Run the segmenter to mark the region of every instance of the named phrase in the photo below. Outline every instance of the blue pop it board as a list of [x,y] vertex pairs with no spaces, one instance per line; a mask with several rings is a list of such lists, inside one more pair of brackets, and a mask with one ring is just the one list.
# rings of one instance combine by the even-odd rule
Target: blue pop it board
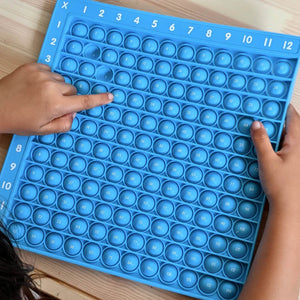
[[0,184],[2,217],[20,247],[38,253],[201,299],[236,299],[247,277],[264,203],[264,196],[259,182],[257,163],[249,132],[251,122],[255,119],[264,123],[273,145],[277,149],[299,62],[299,37],[271,33],[205,23],[153,14],[90,1],[58,1],[38,61],[49,64],[55,72],[62,74],[67,82],[74,84],[80,94],[111,91],[115,97],[113,103],[77,114],[70,132],[61,134],[31,137],[14,136],[2,171]]

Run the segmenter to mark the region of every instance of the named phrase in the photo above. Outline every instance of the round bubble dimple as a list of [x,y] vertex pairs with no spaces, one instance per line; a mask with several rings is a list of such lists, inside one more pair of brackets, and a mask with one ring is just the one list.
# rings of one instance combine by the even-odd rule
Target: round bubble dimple
[[77,93],[82,95],[84,94],[88,94],[90,89],[90,86],[88,82],[84,80],[79,80],[75,82],[74,85],[76,87],[77,91]]
[[247,252],[247,248],[246,244],[240,241],[233,241],[229,246],[229,253],[234,257],[239,259],[243,258],[246,254]]
[[194,221],[199,227],[206,227],[210,225],[212,221],[213,218],[211,213],[205,210],[200,210],[195,214]]
[[107,266],[108,267],[112,267],[118,264],[120,259],[120,254],[118,250],[111,248],[107,248],[103,251],[102,256],[102,258],[103,264]]
[[223,52],[219,52],[215,57],[214,62],[216,66],[223,67],[227,67],[231,64],[232,58],[230,54],[222,51]]
[[152,256],[156,257],[162,254],[164,247],[163,243],[158,239],[151,239],[147,242],[146,249],[147,253]]
[[210,84],[215,86],[220,87],[224,86],[225,82],[226,84],[227,79],[226,75],[224,75],[226,74],[220,71],[216,71],[214,72],[210,75]]
[[141,129],[145,130],[146,131],[153,131],[156,127],[157,126],[156,119],[154,117],[150,116],[146,116],[142,117],[142,118],[140,122],[140,125]]
[[251,59],[248,55],[240,54],[234,60],[234,61],[233,65],[235,69],[243,70],[244,71],[249,69],[251,65]]
[[45,225],[49,222],[50,218],[50,214],[48,210],[43,208],[39,208],[35,210],[33,214],[33,219],[35,223],[35,224],[40,225]]
[[186,94],[187,100],[192,101],[190,102],[195,102],[197,103],[201,101],[203,94],[203,90],[198,87],[193,87],[189,88]]
[[205,191],[201,193],[200,198],[200,203],[205,207],[209,208],[213,207],[216,204],[217,200],[217,196],[214,192],[210,191]]
[[212,251],[216,253],[221,253],[226,250],[227,246],[227,242],[225,238],[221,236],[217,235],[216,235],[212,237],[209,242],[209,246]]
[[170,164],[169,164],[167,168],[167,172],[168,176],[170,176],[172,178],[178,178],[182,176],[184,171],[184,170],[183,166],[180,163],[174,162]]
[[149,162],[148,167],[151,172],[156,173],[162,173],[164,171],[165,167],[165,163],[163,159],[157,157],[153,157]]
[[172,239],[177,242],[182,242],[187,239],[188,235],[188,231],[186,227],[185,226],[180,224],[176,224],[171,228],[170,233]]
[[132,81],[132,85],[134,89],[141,90],[145,90],[148,86],[149,82],[147,78],[145,76],[139,75],[137,76],[135,76]]
[[219,208],[225,213],[231,213],[236,209],[237,203],[236,205],[236,201],[233,197],[229,196],[223,196],[219,201]]
[[187,169],[185,173],[185,178],[186,178],[188,182],[195,184],[200,182],[202,180],[203,174],[203,173],[200,168],[196,167],[191,167]]
[[74,192],[79,189],[80,185],[81,185],[81,181],[80,180],[77,176],[73,175],[68,175],[64,180],[63,184],[65,189],[68,191]]
[[109,125],[102,125],[104,126],[100,127],[99,132],[99,137],[104,140],[112,140],[115,135],[115,131],[114,127],[113,127]]
[[192,268],[196,268],[200,265],[202,261],[202,257],[201,253],[197,250],[193,249],[186,251],[184,258],[186,265],[187,265]]
[[246,168],[246,164],[244,160],[242,158],[238,157],[235,157],[231,158],[228,165],[230,170],[235,173],[242,173],[245,169]]
[[[118,55],[116,51],[111,49],[106,49],[102,54],[102,60],[107,63],[113,64],[117,61],[118,57]],[[105,74],[109,74],[111,71],[111,69],[107,67],[103,66],[104,69],[101,69],[101,72],[99,71],[98,79],[106,81],[108,81],[109,80],[104,80],[105,78]]]
[[263,122],[263,125],[269,137],[270,138],[271,138],[275,135],[276,131],[276,129],[275,124],[274,124],[270,122],[267,121]]
[[156,64],[155,68],[155,72],[159,75],[161,75],[165,76],[169,74],[171,70],[171,66],[169,62],[165,61],[160,61]]
[[136,147],[143,150],[146,150],[150,148],[152,144],[152,139],[148,135],[142,134],[138,136],[137,135],[135,142]]
[[241,189],[241,181],[236,177],[232,176],[228,176],[224,181],[224,189],[229,193],[235,194],[236,193]]
[[100,159],[104,159],[107,158],[110,152],[110,148],[105,144],[98,143],[100,144],[96,144],[94,148],[93,152],[95,156],[96,157]]
[[62,179],[62,176],[60,172],[56,171],[48,171],[45,176],[45,180],[46,184],[52,187],[57,186],[61,183]]
[[144,52],[149,53],[154,53],[156,52],[158,48],[158,44],[156,40],[149,38],[145,40],[144,40],[142,44],[142,48]]
[[193,211],[190,206],[184,205],[180,205],[180,206],[176,208],[176,212],[175,213],[177,220],[179,220],[181,222],[188,222],[192,219],[193,215]]
[[285,95],[287,88],[286,84],[282,82],[278,81],[272,81],[268,86],[268,93],[273,97],[283,97]]
[[183,107],[185,108],[183,109],[181,114],[183,119],[187,121],[193,121],[197,119],[198,115],[198,111],[196,107],[192,106],[185,106],[187,107]]
[[140,251],[144,246],[145,242],[143,236],[139,234],[135,233],[134,233],[130,235],[127,240],[127,246],[130,250],[135,251]]
[[259,183],[252,181],[248,181],[244,186],[244,192],[247,197],[252,198],[256,198],[260,195],[261,191],[261,185],[260,187]]
[[74,197],[70,195],[66,194],[61,194],[63,195],[60,195],[57,201],[57,204],[60,209],[64,211],[68,211],[72,209],[74,207],[75,201]]
[[208,172],[205,176],[205,183],[208,187],[212,188],[216,188],[220,185],[222,181],[222,177],[219,173],[212,171],[210,172]]
[[212,139],[212,134],[210,130],[203,128],[199,130],[198,131],[196,134],[196,139],[197,143],[202,145],[206,145],[210,143]]
[[99,186],[97,182],[93,180],[87,180],[83,183],[82,188],[82,190],[83,194],[89,197],[95,196],[98,192],[99,190]]
[[99,246],[97,244],[93,243],[88,243],[84,246],[83,250],[83,254],[84,258],[88,260],[89,261],[94,261],[98,259],[100,255],[101,251]]
[[72,34],[79,37],[85,37],[88,32],[88,28],[85,24],[81,23],[75,23],[77,24],[73,25],[72,30]]
[[242,273],[242,269],[243,271],[241,264],[235,261],[229,261],[225,263],[224,268],[224,273],[230,278],[234,279],[239,278]]
[[151,92],[157,94],[161,95],[161,94],[165,93],[167,86],[166,82],[162,80],[158,79],[156,79],[151,82],[150,87]]
[[70,58],[65,58],[61,63],[61,69],[64,71],[72,73],[76,71],[77,67],[77,63],[74,59]]
[[102,240],[106,235],[106,227],[102,224],[96,223],[92,225],[89,230],[89,235],[93,240],[98,241]]
[[74,157],[70,160],[69,164],[70,170],[77,173],[80,173],[84,171],[86,166],[86,162],[83,158],[79,157]]
[[252,232],[252,225],[251,227],[250,223],[243,221],[240,221],[236,222],[233,228],[235,234],[240,238],[248,238],[249,236]]
[[172,215],[174,211],[174,205],[168,200],[161,200],[157,205],[156,209],[158,214],[163,217],[168,217]]
[[219,152],[215,152],[210,155],[210,159],[209,160],[210,164],[213,168],[220,169],[224,167],[225,167],[226,163],[227,163],[227,159],[225,155],[223,153]]
[[27,238],[28,243],[32,245],[32,246],[36,246],[40,244],[41,244],[44,239],[44,232],[43,230],[39,228],[33,228],[35,227],[31,228],[27,231],[26,239]]
[[256,59],[253,64],[253,68],[254,72],[260,73],[264,73],[264,74],[269,72],[271,68],[271,61],[269,59],[262,57],[260,57]]
[[88,224],[85,220],[80,218],[75,218],[77,219],[73,219],[70,224],[70,228],[72,233],[77,236],[79,235],[83,235],[87,230],[88,228]]
[[193,127],[189,125],[185,124],[181,125],[180,125],[177,130],[177,135],[178,139],[185,141],[187,141],[191,139],[193,137],[194,133]]
[[101,188],[101,194],[100,194],[102,199],[109,202],[116,200],[117,196],[118,196],[118,192],[117,188],[112,185],[106,185]]
[[250,114],[254,114],[258,112],[260,108],[260,102],[257,98],[249,97],[251,98],[247,98],[243,103],[243,109],[246,113]]
[[176,102],[172,102],[171,101],[167,102],[164,106],[163,111],[165,115],[171,117],[175,117],[179,114],[180,110],[180,106]]
[[80,75],[86,76],[87,77],[92,77],[95,72],[95,68],[93,64],[89,63],[84,63],[79,66],[79,71]]
[[205,69],[201,68],[197,68],[193,70],[191,76],[192,81],[198,83],[203,83],[207,80],[208,76],[208,72]]
[[207,241],[207,236],[204,231],[203,231],[199,229],[195,229],[190,235],[189,239],[191,244],[196,247],[201,247],[206,245]]
[[22,223],[16,222],[14,222],[10,224],[8,228],[8,231],[12,236],[15,240],[19,240],[24,237],[25,233],[25,227]]
[[138,201],[138,207],[141,211],[148,212],[152,211],[154,209],[155,203],[154,198],[152,196],[146,195],[144,195],[140,197]]
[[142,262],[140,266],[140,270],[142,275],[143,276],[147,278],[152,277],[156,275],[159,269],[158,264],[155,260],[147,258],[143,261]]
[[253,78],[249,80],[248,85],[248,90],[253,93],[261,93],[265,90],[266,84],[265,80],[264,80],[260,78]]
[[196,59],[198,63],[208,64],[212,61],[213,55],[212,51],[208,49],[204,48],[203,48],[199,50],[196,56]]
[[41,191],[39,195],[39,202],[43,205],[47,206],[51,206],[55,201],[56,200],[56,196],[55,192],[49,189],[45,189]]
[[179,278],[179,283],[182,287],[186,289],[190,289],[194,287],[196,284],[198,279],[196,273],[190,270],[183,270],[180,275]]
[[118,72],[115,76],[115,80],[114,78],[116,84],[124,86],[127,86],[131,81],[131,77],[129,73],[124,71],[122,71]]
[[132,191],[128,190],[123,190],[120,194],[119,198],[119,202],[124,206],[129,207],[135,204],[137,198],[136,194]]
[[163,120],[165,121],[160,122],[158,128],[158,130],[161,135],[170,136],[174,134],[175,128],[175,124],[171,121],[167,120]]
[[125,149],[121,148],[117,148],[112,151],[111,158],[115,163],[124,164],[126,162],[127,162],[129,155],[127,151]]
[[51,251],[55,251],[61,248],[61,247],[63,243],[63,239],[61,235],[57,233],[53,232],[52,232],[48,234],[45,240],[45,244],[47,248]]
[[273,71],[275,75],[285,77],[289,77],[292,72],[292,67],[288,61],[278,61],[274,66]]
[[172,244],[168,245],[165,251],[165,255],[168,260],[172,262],[176,262],[180,260],[182,260],[181,259],[183,255],[183,250],[179,245],[175,244]]
[[168,233],[169,227],[168,223],[164,220],[160,219],[158,219],[154,221],[151,226],[151,230],[153,234],[159,237],[165,236]]
[[100,204],[95,210],[95,215],[98,220],[102,221],[106,221],[110,219],[112,215],[112,210],[109,205],[104,204]]
[[28,179],[34,182],[37,182],[42,179],[44,173],[42,168],[36,165],[33,165],[28,168],[26,172],[26,175]]
[[40,136],[38,138],[41,143],[45,144],[49,144],[49,145],[53,143],[55,138],[54,134],[50,134],[46,135]]
[[188,147],[184,144],[180,143],[178,143],[174,145],[172,150],[172,154],[175,158],[180,159],[185,159],[188,155],[189,151]]
[[236,90],[240,90],[244,88],[246,83],[246,78],[244,76],[240,75],[234,75],[230,77],[228,84],[229,88]]
[[225,233],[229,231],[231,229],[232,223],[229,217],[221,215],[217,217],[216,217],[214,222],[214,226],[217,231],[221,233]]
[[223,104],[226,109],[231,110],[235,110],[239,108],[241,101],[240,97],[237,95],[233,94],[229,94],[225,96]]
[[81,199],[81,200],[77,202],[76,206],[76,210],[79,215],[84,216],[89,216],[93,211],[94,206],[93,205],[92,201],[91,201],[87,199]]
[[96,45],[90,44],[88,45],[86,45],[84,49],[83,55],[88,58],[91,59],[97,60],[99,58],[100,54],[100,50]]
[[[99,67],[98,67],[95,73],[96,79],[100,81],[109,82],[111,81],[113,77],[113,73],[112,69],[106,66],[101,66]],[[122,81],[121,78],[117,77],[120,72],[117,75],[116,73],[115,81],[120,80],[120,82],[118,81],[119,84],[123,84],[121,83],[125,81],[124,80],[127,80],[127,76],[125,79],[122,77]]]
[[184,45],[182,46],[178,49],[177,55],[179,57],[177,58],[188,61],[193,59],[194,55],[194,49],[190,46],[186,45]]
[[160,270],[160,277],[162,281],[167,283],[171,283],[175,281],[178,275],[178,271],[176,267],[172,265],[168,264],[165,264]]
[[205,95],[205,100],[206,104],[210,105],[211,106],[215,106],[219,105],[220,101],[221,103],[222,98],[221,94],[217,91],[212,90],[208,92]]
[[163,56],[167,57],[171,57],[175,55],[176,51],[176,46],[171,42],[167,42],[163,43],[160,47],[160,54]]
[[170,85],[168,91],[170,97],[176,98],[180,98],[184,95],[185,91],[184,86],[182,84],[178,83],[174,83]]
[[153,66],[153,62],[150,58],[146,57],[143,57],[139,59],[137,65],[138,70],[145,72],[150,72],[152,70]]
[[134,254],[128,253],[123,256],[121,262],[122,267],[125,272],[132,272],[136,270],[139,264],[139,260],[137,256]]
[[137,94],[132,94],[128,96],[127,102],[129,107],[138,108],[139,108],[143,105],[144,101],[143,97],[141,95]]
[[159,112],[161,110],[162,104],[160,100],[156,98],[151,98],[147,99],[147,100],[145,104],[145,107],[147,111],[155,113]]
[[137,214],[139,215],[135,215],[132,221],[132,224],[135,230],[139,231],[143,231],[147,230],[150,224],[150,220],[146,215],[142,214]]
[[206,150],[205,150],[201,148],[194,148],[191,153],[190,155],[190,159],[191,159],[193,163],[197,164],[201,164],[205,162],[206,162],[207,158],[208,158],[208,154],[207,154]]
[[125,177],[124,181],[127,186],[136,188],[137,187],[141,184],[142,180],[142,176],[137,172],[131,171],[125,175]]
[[69,224],[69,220],[67,216],[65,214],[61,213],[58,213],[53,216],[51,221],[52,227],[56,230],[61,231],[67,228],[68,224]]
[[237,293],[237,289],[236,285],[230,282],[228,282],[224,281],[224,282],[220,284],[219,288],[219,292],[221,296],[225,299],[231,299],[235,298],[235,297]]
[[147,162],[147,157],[143,154],[139,152],[137,152],[132,155],[130,159],[130,163],[133,168],[143,169],[146,166]]
[[108,235],[108,239],[109,243],[113,246],[118,246],[122,245],[125,241],[126,236],[124,231],[118,228],[115,228],[111,230]]
[[[97,107],[92,108],[86,111],[86,114],[89,116],[97,118],[98,117],[102,115],[103,110],[101,106],[97,106]],[[98,86],[94,86],[91,93],[94,94],[103,93],[107,92],[107,89],[103,90],[102,85],[96,85]]]
[[122,209],[118,209],[114,214],[114,221],[117,225],[122,226],[127,226],[131,220],[131,215],[128,210]]
[[117,122],[119,119],[121,115],[121,113],[119,109],[115,107],[110,107],[106,108],[106,109],[104,113],[104,118],[108,121],[113,122]]
[[125,38],[124,45],[127,48],[133,50],[137,50],[135,49],[139,48],[140,44],[140,39],[135,35],[131,35],[133,34],[129,35]]
[[75,146],[76,151],[80,153],[85,154],[89,153],[92,147],[92,145],[90,141],[88,139],[84,138],[81,138],[76,141]]
[[119,182],[122,178],[123,177],[123,173],[122,169],[116,166],[111,166],[113,167],[109,167],[106,172],[106,177],[108,181],[115,183]]
[[203,292],[205,294],[211,294],[216,291],[218,284],[216,279],[212,277],[208,276],[202,276],[199,282],[199,287],[202,293]]
[[79,55],[82,51],[83,48],[81,43],[77,41],[72,41],[68,42],[68,43],[66,47],[67,52],[75,55]]
[[104,29],[103,29],[99,27],[93,27],[90,31],[89,36],[91,40],[98,41],[98,42],[103,40],[105,36],[105,32]]
[[249,152],[251,147],[251,143],[250,143],[249,139],[242,137],[240,137],[236,139],[233,144],[233,147],[236,152],[240,154],[245,154]]
[[257,209],[256,205],[254,203],[247,201],[243,201],[239,206],[238,211],[241,216],[245,218],[250,219],[252,218],[256,215]]
[[128,145],[132,143],[134,139],[133,133],[131,131],[127,130],[123,130],[119,131],[117,135],[117,139],[118,143],[124,145]]
[[264,115],[269,118],[277,118],[280,112],[280,104],[274,101],[269,101],[265,103],[264,104],[262,110]]
[[173,74],[175,78],[180,79],[182,80],[187,78],[189,74],[189,68],[185,65],[176,65],[174,69],[173,70]]
[[176,197],[179,191],[179,187],[177,183],[173,181],[167,181],[162,184],[162,192],[164,196],[171,198]]
[[31,208],[28,204],[22,203],[20,203],[16,205],[14,209],[14,214],[17,219],[21,220],[25,220],[29,218],[31,214]]
[[210,273],[216,273],[220,271],[222,267],[222,261],[219,257],[212,255],[210,255],[206,257],[204,261],[204,266],[206,270]]
[[129,68],[133,67],[135,63],[135,57],[132,55],[128,53],[124,53],[126,54],[121,55],[119,62],[121,66]]
[[85,120],[87,121],[82,122],[80,129],[83,134],[91,136],[95,134],[97,130],[97,126],[95,122],[89,120]]
[[124,125],[132,127],[136,126],[139,120],[139,119],[138,115],[134,112],[130,111],[126,112],[123,115],[122,121]]
[[35,199],[36,197],[38,192],[36,187],[32,184],[26,184],[21,187],[20,194],[22,198],[22,199],[30,201]]
[[225,113],[221,115],[219,119],[219,125],[222,129],[229,130],[230,130],[234,128],[236,124],[236,120],[234,116],[231,114],[229,113]]
[[107,43],[112,45],[117,46],[121,44],[123,40],[123,38],[122,34],[117,31],[112,31],[108,34],[107,39]]

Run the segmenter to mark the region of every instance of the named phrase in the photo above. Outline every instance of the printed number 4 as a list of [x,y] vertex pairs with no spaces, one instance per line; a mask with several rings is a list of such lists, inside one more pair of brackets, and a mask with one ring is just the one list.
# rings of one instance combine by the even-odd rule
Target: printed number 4
[[136,17],[134,20],[134,23],[139,24],[140,22],[140,17]]

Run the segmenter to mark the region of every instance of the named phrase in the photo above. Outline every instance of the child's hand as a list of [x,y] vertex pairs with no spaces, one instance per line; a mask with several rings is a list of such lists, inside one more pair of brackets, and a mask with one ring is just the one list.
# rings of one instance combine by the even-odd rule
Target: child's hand
[[261,123],[257,121],[252,124],[251,130],[251,134],[257,153],[259,168],[260,179],[264,190],[269,201],[272,210],[282,214],[286,212],[293,215],[298,214],[299,218],[300,208],[299,196],[300,194],[300,116],[291,104],[288,109],[286,121],[285,132],[282,149],[276,153],[273,150],[266,132]]
[[10,74],[0,80],[0,132],[11,133],[22,135],[45,134],[58,132],[62,132],[70,130],[75,113],[79,111],[89,109],[93,107],[109,103],[113,100],[113,95],[108,93],[97,95],[76,95],[77,92],[75,87],[64,82],[64,78],[60,75],[56,73],[52,73],[49,66],[36,63],[31,63],[20,67]]

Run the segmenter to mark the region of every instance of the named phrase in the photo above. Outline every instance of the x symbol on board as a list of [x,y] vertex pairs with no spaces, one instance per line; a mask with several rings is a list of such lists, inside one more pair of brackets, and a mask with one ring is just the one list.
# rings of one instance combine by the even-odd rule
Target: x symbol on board
[[67,7],[69,3],[70,2],[65,2],[64,0],[63,5],[61,8],[63,8],[67,9],[69,7]]

